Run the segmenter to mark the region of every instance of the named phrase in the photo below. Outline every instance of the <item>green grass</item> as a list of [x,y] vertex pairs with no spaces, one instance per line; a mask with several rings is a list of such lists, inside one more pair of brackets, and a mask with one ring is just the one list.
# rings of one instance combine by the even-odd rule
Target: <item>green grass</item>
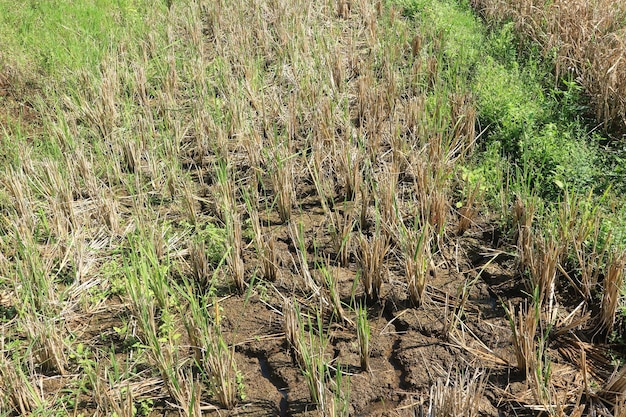
[[23,69],[43,76],[66,77],[73,72],[98,67],[107,52],[115,52],[121,40],[128,37],[140,38],[146,31],[146,23],[151,17],[161,15],[166,9],[163,2],[153,2],[138,0],[95,0],[78,2],[67,0],[50,1],[42,0],[31,0],[22,2],[0,1],[0,35],[3,40],[5,53],[2,58],[15,62]]

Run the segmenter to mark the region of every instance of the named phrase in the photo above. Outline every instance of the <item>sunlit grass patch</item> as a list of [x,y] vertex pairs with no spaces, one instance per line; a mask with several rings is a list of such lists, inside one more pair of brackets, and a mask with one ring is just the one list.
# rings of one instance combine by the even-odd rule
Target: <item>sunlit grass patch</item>
[[1,2],[0,7],[0,32],[6,45],[5,54],[26,70],[28,65],[32,65],[44,75],[61,76],[68,72],[80,70],[86,67],[94,68],[98,66],[107,50],[113,49],[120,40],[128,36],[134,37],[146,32],[146,17],[164,13],[166,9],[162,2],[146,2],[130,0],[114,2],[98,0],[77,2],[71,1],[51,1],[45,0],[28,2]]

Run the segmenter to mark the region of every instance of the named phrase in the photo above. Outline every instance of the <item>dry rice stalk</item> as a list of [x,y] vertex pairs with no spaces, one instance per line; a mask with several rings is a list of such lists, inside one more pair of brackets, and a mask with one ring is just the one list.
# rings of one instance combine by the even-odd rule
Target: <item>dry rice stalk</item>
[[393,229],[398,225],[400,220],[397,212],[398,208],[397,190],[398,184],[399,172],[395,163],[386,165],[379,175],[377,183],[379,188],[376,193],[377,199],[377,204],[379,208],[383,222],[388,226]]
[[585,197],[573,195],[566,191],[564,200],[558,206],[559,230],[559,239],[563,242],[568,242],[567,251],[575,255],[574,269],[580,276],[579,281],[575,282],[576,276],[571,277],[563,271],[560,271],[569,278],[573,285],[577,288],[588,303],[592,301],[592,292],[595,288],[602,270],[602,266],[606,253],[609,248],[611,239],[610,230],[606,238],[601,237],[602,231],[601,222],[603,217],[598,215],[598,205],[594,203],[591,193]]
[[413,57],[418,57],[421,52],[422,48],[423,41],[424,41],[422,36],[418,33],[419,34],[416,34],[411,42],[411,50]]
[[264,278],[270,281],[274,281],[277,279],[279,271],[278,266],[277,252],[275,246],[275,236],[270,232],[263,232],[260,221],[258,211],[253,207],[248,207],[248,212],[254,235],[254,244],[261,262],[262,273]]
[[276,203],[279,216],[282,222],[286,222],[290,219],[293,205],[295,201],[294,168],[294,156],[289,154],[286,146],[282,144],[276,144],[273,152],[272,167],[270,171],[270,175],[276,198]]
[[537,305],[529,306],[527,300],[520,307],[515,315],[513,307],[510,302],[507,313],[512,333],[512,342],[517,362],[517,368],[527,376],[531,375],[537,348],[535,337],[539,320],[539,313]]
[[262,265],[263,275],[267,280],[274,281],[278,278],[279,274],[278,263],[277,251],[275,245],[275,237],[271,233],[267,233],[264,237],[263,241],[262,252]]
[[533,250],[532,245],[532,227],[537,208],[536,200],[533,198],[526,199],[524,202],[519,195],[516,199],[513,212],[513,219],[514,223],[517,227],[517,248],[519,255],[519,262],[522,272],[528,267],[530,262],[531,262]]
[[564,79],[575,79],[576,83],[580,84],[591,100],[598,121],[608,128],[618,128],[622,131],[626,126],[626,53],[624,16],[626,12],[626,4],[618,0],[559,0],[548,2],[538,2],[534,0],[472,0],[474,7],[479,9],[488,20],[500,22],[512,19],[516,26],[516,32],[520,34],[523,40],[529,40],[541,46],[544,57],[552,61],[555,67],[555,84]]
[[338,210],[334,211],[330,219],[331,223],[330,228],[330,232],[333,244],[333,248],[336,254],[338,263],[343,266],[347,266],[349,262],[350,249],[352,232],[354,225],[353,214],[352,216],[353,209],[351,205],[344,204],[343,213]]
[[118,75],[117,70],[120,64],[117,60],[116,55],[112,53],[104,59],[101,65],[101,83],[97,86],[86,77],[85,84],[92,87],[80,98],[80,105],[77,111],[86,117],[103,139],[110,140],[119,121],[119,114],[116,103],[120,88],[120,78]]
[[102,188],[97,198],[97,204],[98,216],[107,226],[111,232],[111,233],[116,234],[120,232],[118,205],[114,197],[111,193],[107,192],[105,188]]
[[[597,216],[590,235],[585,236],[581,233],[575,235],[573,242],[574,250],[579,264],[581,287],[583,293],[587,301],[592,301],[592,289],[594,289],[598,281],[599,274],[601,273],[601,261],[605,256],[608,249],[608,243],[610,239],[605,239],[605,243],[601,244],[600,234],[602,233],[599,221],[601,217]],[[575,229],[582,232],[582,225]],[[591,241],[591,246],[588,248],[588,241]]]
[[426,284],[426,278],[431,270],[433,264],[431,252],[431,247],[432,235],[430,227],[427,222],[419,232],[411,231],[407,231],[407,242],[403,243],[405,247],[404,251],[407,255],[405,262],[405,269],[410,301],[415,307],[419,307],[423,301]]
[[231,275],[239,292],[244,293],[246,286],[244,278],[245,270],[242,255],[243,246],[241,216],[238,210],[234,188],[236,184],[231,171],[231,167],[229,163],[222,159],[217,162],[216,172],[219,186],[217,198],[220,216],[224,224],[228,249],[226,260]]
[[585,368],[588,378],[592,377],[599,381],[605,381],[609,379],[614,371],[614,367],[611,363],[609,347],[605,345],[600,345],[583,342],[579,340],[574,336],[569,335],[558,336],[558,350],[560,354],[575,366],[581,369]]
[[76,218],[73,206],[74,204],[72,188],[66,174],[62,172],[61,167],[54,160],[46,160],[42,162],[43,178],[40,179],[40,183],[45,192],[50,204],[53,217],[57,225],[57,230],[60,236],[63,236],[74,228],[76,224]]
[[447,167],[442,164],[439,152],[433,156],[428,156],[426,150],[422,149],[420,153],[412,158],[410,163],[414,178],[414,187],[421,223],[428,222],[434,229],[436,234],[441,237],[445,229],[448,211],[450,207],[448,195],[448,174]]
[[136,142],[130,140],[128,141],[124,141],[121,146],[122,146],[123,156],[125,171],[129,173],[133,173],[138,172],[140,165],[140,158],[138,146]]
[[209,283],[210,277],[209,262],[206,253],[205,243],[201,241],[196,243],[192,243],[189,252],[192,274],[195,281],[203,288],[207,288]]
[[227,234],[227,240],[229,247],[227,259],[227,263],[229,266],[232,277],[240,293],[245,292],[246,284],[244,279],[245,269],[242,255],[243,245],[241,223],[239,213],[234,212],[228,217],[226,226]]
[[184,197],[183,201],[189,217],[189,221],[194,225],[197,224],[196,201],[196,197],[194,196],[192,188],[188,185],[186,181],[183,184]]
[[295,224],[295,222],[289,222],[289,235],[296,249],[299,271],[304,281],[307,288],[314,294],[319,294],[320,289],[319,285],[315,281],[310,270],[308,260],[307,248],[305,240],[304,227],[302,223]]
[[[119,389],[115,390],[105,390],[102,394],[106,399],[103,406],[105,412],[109,412],[119,417],[134,417],[134,410],[136,413],[136,408],[133,407],[134,398],[131,390],[127,388],[126,390]],[[101,404],[97,400],[96,403]],[[125,393],[121,394],[123,390]]]
[[615,371],[614,373],[603,388],[598,394],[598,395],[611,401],[618,400],[618,404],[616,406],[617,409],[621,402],[623,406],[624,399],[626,396],[626,366],[623,366],[619,371]]
[[538,291],[538,302],[540,307],[546,307],[550,320],[552,321],[554,309],[554,300],[557,271],[563,251],[563,243],[559,243],[553,236],[542,238],[533,237],[532,249],[528,256],[528,269],[530,273],[530,286],[529,290],[533,292]]
[[0,409],[9,412],[13,411],[21,415],[27,415],[36,408],[44,404],[44,400],[40,395],[39,391],[32,385],[23,371],[20,364],[11,361],[5,356],[4,347],[4,339],[2,339],[2,352],[0,356]]
[[624,394],[620,394],[622,395],[618,395],[616,400],[614,404],[614,407],[612,416],[615,417],[626,417],[626,395]]
[[466,190],[466,201],[459,209],[459,221],[457,227],[457,235],[461,236],[469,229],[472,224],[477,213],[476,200],[480,198],[481,188],[480,182],[477,182],[472,188],[467,181]]
[[451,118],[450,125],[453,130],[451,136],[454,141],[462,144],[460,151],[461,156],[467,156],[472,152],[476,139],[476,131],[475,131],[477,112],[473,102],[475,101],[470,94],[460,94],[456,93],[450,95],[449,100],[451,108]]
[[427,415],[430,417],[450,417],[463,416],[472,417],[480,415],[481,410],[480,407],[487,382],[486,374],[480,369],[476,369],[473,374],[468,369],[464,372],[456,371],[453,377],[452,370],[449,371],[445,379],[439,377],[430,390],[430,400]]
[[59,324],[52,319],[44,317],[33,317],[28,315],[24,317],[23,324],[30,340],[31,340],[34,358],[44,373],[65,375],[68,361],[65,350],[65,342],[59,328]]
[[10,167],[2,182],[13,199],[13,204],[18,218],[22,219],[29,230],[34,230],[34,218],[35,210],[32,209],[31,202],[34,201],[28,185],[28,178],[23,169],[16,170],[12,167]]
[[313,141],[312,150],[311,162],[307,165],[314,184],[322,207],[326,216],[330,215],[331,211],[330,207],[335,195],[335,176],[333,164],[333,153],[326,150],[326,147],[323,145],[322,140],[317,139]]
[[367,229],[369,225],[368,216],[368,211],[370,203],[370,185],[364,182],[360,189],[360,200],[359,223],[359,230],[363,231]]
[[547,236],[539,236],[533,233],[532,226],[536,210],[536,202],[532,197],[524,202],[519,197],[515,204],[513,216],[518,231],[517,248],[519,255],[519,263],[522,273],[528,272],[530,280],[528,289],[532,293],[538,292],[538,299],[539,307],[547,307],[550,319],[554,311],[554,296],[557,273],[560,269],[561,259],[567,248],[568,243],[561,241],[548,232]]
[[[66,164],[68,167],[74,165],[77,172],[84,183],[87,190],[87,194],[94,199],[99,194],[100,190],[99,182],[93,170],[93,157],[92,155],[89,161],[82,148],[77,148],[73,154],[74,155],[66,154]],[[78,186],[74,187],[78,189]]]
[[[239,387],[236,382],[238,377],[234,353],[234,346],[229,347],[223,338],[218,324],[216,324],[213,346],[205,354],[203,363],[206,371],[210,376],[211,385],[213,389],[218,402],[228,409],[232,409],[237,405],[239,397]],[[188,404],[194,397],[198,405],[197,408],[197,416],[201,416],[199,408],[199,402],[201,385],[195,379],[193,375],[189,373],[184,380],[190,387],[186,389],[191,395],[191,389],[196,394],[192,396],[187,393]]]
[[383,233],[380,232],[375,235],[368,239],[368,238],[361,234],[358,239],[358,258],[361,270],[361,280],[363,284],[365,293],[369,300],[374,302],[378,301],[381,293],[382,284],[386,276],[386,270],[384,264],[384,259],[388,251],[390,246],[388,237]]
[[283,304],[283,314],[285,335],[291,354],[294,363],[301,367],[301,369],[305,369],[304,359],[302,355],[302,350],[300,334],[299,307],[297,303],[286,297]]
[[339,177],[343,179],[344,189],[345,190],[344,201],[350,201],[354,200],[357,192],[361,187],[362,177],[361,165],[364,159],[364,156],[360,149],[356,148],[351,144],[347,142],[343,142],[336,151],[337,173]]
[[432,193],[430,197],[429,218],[431,224],[434,228],[438,237],[443,235],[445,228],[449,206],[448,194],[443,188],[437,187]]
[[512,333],[512,342],[516,356],[518,369],[524,373],[535,403],[543,409],[549,410],[553,408],[553,402],[556,398],[554,394],[554,389],[551,378],[551,363],[546,354],[547,345],[543,334],[536,338],[540,317],[540,308],[536,294],[531,307],[526,300],[519,308],[516,318],[510,301],[507,313]]
[[342,302],[340,297],[341,296],[336,273],[330,263],[330,257],[325,257],[322,264],[319,265],[319,272],[322,276],[320,281],[324,283],[330,300],[327,304],[332,305],[334,314],[341,323],[353,324],[344,311]]
[[612,253],[607,262],[607,269],[603,285],[603,295],[601,303],[599,329],[609,336],[612,331],[615,321],[621,290],[623,286],[624,276],[624,269],[626,265],[626,251],[618,253]]

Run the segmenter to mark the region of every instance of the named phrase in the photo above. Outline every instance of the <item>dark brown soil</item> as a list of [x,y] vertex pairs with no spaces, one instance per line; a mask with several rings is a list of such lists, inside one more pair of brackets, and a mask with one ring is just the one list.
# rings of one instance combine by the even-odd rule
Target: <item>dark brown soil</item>
[[[430,389],[438,379],[479,369],[486,375],[486,387],[480,407],[483,416],[522,415],[540,415],[528,406],[533,400],[523,375],[518,371],[511,341],[511,332],[503,304],[511,302],[514,307],[527,297],[524,280],[517,272],[515,257],[507,252],[508,246],[493,241],[493,228],[484,223],[475,226],[462,237],[447,237],[445,249],[439,252],[437,272],[427,285],[427,301],[417,309],[408,302],[400,266],[391,255],[388,260],[389,277],[383,288],[381,302],[369,303],[368,312],[371,328],[371,372],[360,370],[359,348],[355,326],[326,321],[331,343],[326,352],[332,363],[350,377],[350,416],[414,416],[426,413]],[[246,400],[231,415],[249,415],[302,416],[316,413],[301,371],[291,358],[284,335],[282,313],[283,297],[296,297],[303,308],[314,302],[303,292],[304,284],[289,266],[295,250],[281,226],[273,226],[281,251],[282,268],[279,279],[272,283],[260,281],[259,286],[244,296],[230,296],[221,302],[226,336],[236,345],[238,364],[246,380]],[[565,394],[574,392],[581,377],[575,355],[568,357],[562,353],[573,332],[552,339],[548,354],[553,364],[553,378],[563,390],[563,405],[571,399]],[[354,262],[345,267],[336,266],[334,270],[341,283],[341,293],[351,318],[352,290],[357,301],[364,298],[361,286],[354,284],[358,268]],[[306,235],[323,242],[322,228],[309,220],[323,220],[313,209],[307,216],[309,228]],[[473,280],[459,320],[450,326],[453,311],[459,312],[463,287]],[[598,378],[608,378],[609,372],[601,372]],[[315,253],[311,250],[309,259],[315,259]],[[249,268],[254,271],[252,255]],[[317,248],[317,254],[323,253],[324,248]],[[605,366],[608,362],[600,360],[599,365]],[[570,306],[562,305],[564,313]],[[229,414],[221,409],[220,416]],[[443,257],[445,251],[452,256]]]

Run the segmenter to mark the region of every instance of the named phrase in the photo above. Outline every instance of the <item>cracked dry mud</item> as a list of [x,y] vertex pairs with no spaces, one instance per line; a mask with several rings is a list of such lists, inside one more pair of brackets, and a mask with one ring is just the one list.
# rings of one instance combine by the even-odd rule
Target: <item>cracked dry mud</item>
[[[350,416],[415,416],[427,409],[430,390],[434,383],[456,373],[472,373],[477,369],[486,376],[486,388],[480,404],[481,416],[509,415],[510,411],[522,416],[529,411],[514,407],[516,402],[504,401],[527,389],[515,367],[510,328],[501,302],[505,299],[517,302],[524,297],[524,287],[520,276],[514,272],[515,260],[506,253],[487,249],[491,243],[484,225],[455,240],[457,258],[440,258],[437,273],[428,282],[426,302],[417,309],[409,304],[404,283],[393,271],[401,268],[389,257],[389,276],[383,288],[383,296],[381,302],[369,304],[367,309],[371,328],[370,373],[360,369],[359,346],[355,328],[351,325],[325,321],[331,342],[324,353],[333,367],[339,367],[350,379]],[[300,290],[304,285],[285,260],[291,258],[289,240],[285,237],[281,243],[284,266],[278,279],[243,296],[233,295],[225,289],[225,297],[221,302],[224,334],[236,347],[238,365],[245,379],[247,399],[231,414],[257,416],[265,415],[286,416],[316,415],[316,408],[311,402],[307,386],[301,371],[292,359],[284,335],[282,309],[284,297],[294,294],[302,306],[315,302]],[[345,267],[334,266],[334,273],[339,277],[342,300],[347,304],[363,299],[362,286],[353,284],[359,267],[353,261]],[[479,275],[470,290],[456,331],[451,331],[448,320],[465,282]],[[569,366],[554,348],[551,353],[554,360]],[[317,227],[310,225],[308,236],[314,238]]]

